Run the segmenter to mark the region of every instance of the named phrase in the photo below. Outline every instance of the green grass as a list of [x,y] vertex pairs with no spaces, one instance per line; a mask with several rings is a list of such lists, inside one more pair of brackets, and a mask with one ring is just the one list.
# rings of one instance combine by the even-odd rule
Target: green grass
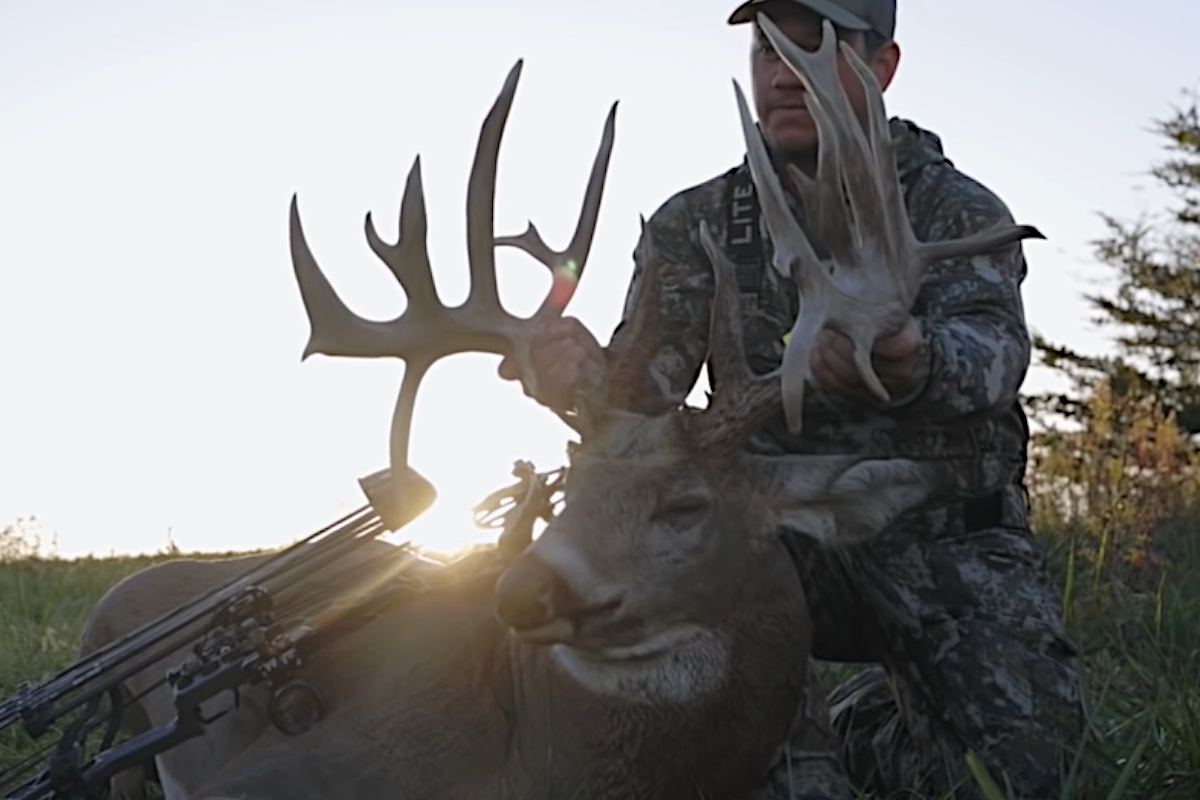
[[[1165,566],[1137,591],[1095,578],[1084,559],[1074,558],[1073,537],[1067,533],[1046,539],[1052,569],[1069,602],[1065,605],[1068,629],[1083,654],[1092,729],[1080,749],[1061,800],[1193,800],[1200,797],[1200,540],[1195,537],[1200,521],[1186,520],[1169,524],[1157,539]],[[75,658],[79,632],[89,610],[105,590],[121,578],[169,555],[150,557],[77,560],[27,559],[0,564],[0,699],[8,697],[22,680],[35,682],[56,672]],[[978,763],[971,766],[988,800],[1004,800],[1003,781],[992,780]],[[11,735],[0,738],[0,764],[12,764],[29,746]]]
[[0,696],[6,696],[20,680],[36,680],[69,663],[76,655],[79,633],[92,606],[106,590],[123,577],[164,557],[89,559],[73,561],[57,560],[24,560],[0,565]]
[[[71,663],[77,657],[80,632],[93,605],[107,589],[126,575],[168,556],[155,557],[66,560],[31,558],[0,562],[0,702],[8,698],[22,682],[36,683]],[[35,746],[21,730],[10,729],[0,733],[0,768],[15,766],[32,752]]]
[[1161,551],[1161,572],[1148,574],[1139,591],[1118,584],[1098,580],[1071,557],[1071,536],[1058,537],[1049,544],[1052,562],[1064,585],[1074,585],[1074,596],[1066,609],[1069,631],[1083,653],[1093,734],[1083,742],[1079,768],[1066,796],[1072,798],[1179,800],[1200,798],[1200,540],[1195,536],[1200,520],[1186,519],[1165,524],[1154,538]]

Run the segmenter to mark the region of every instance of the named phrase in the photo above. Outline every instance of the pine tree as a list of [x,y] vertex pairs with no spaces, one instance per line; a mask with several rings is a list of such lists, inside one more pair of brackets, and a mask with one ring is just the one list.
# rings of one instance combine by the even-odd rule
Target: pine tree
[[1116,393],[1155,399],[1187,433],[1200,433],[1200,95],[1191,94],[1189,105],[1155,124],[1155,132],[1164,138],[1169,157],[1151,170],[1152,177],[1175,197],[1176,205],[1156,215],[1129,222],[1105,215],[1106,235],[1095,243],[1097,258],[1116,273],[1115,293],[1087,295],[1099,325],[1115,330],[1116,357],[1088,356],[1035,336],[1035,348],[1043,363],[1071,380],[1072,391],[1063,395],[1044,395],[1028,398],[1035,418],[1056,414],[1087,424],[1089,390],[1102,382]]

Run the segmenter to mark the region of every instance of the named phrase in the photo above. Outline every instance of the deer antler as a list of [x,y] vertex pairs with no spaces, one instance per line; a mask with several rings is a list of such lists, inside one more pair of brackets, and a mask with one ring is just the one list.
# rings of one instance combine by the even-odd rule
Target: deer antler
[[[369,213],[364,224],[369,246],[394,274],[408,295],[408,308],[397,318],[388,322],[367,321],[350,311],[336,294],[314,259],[304,237],[295,197],[291,207],[291,249],[294,269],[312,328],[304,358],[316,353],[355,357],[399,357],[407,363],[392,422],[390,446],[391,475],[394,481],[427,484],[407,466],[408,444],[417,388],[428,369],[439,359],[459,352],[486,352],[514,357],[528,376],[529,349],[539,332],[567,306],[585,264],[593,237],[615,133],[616,103],[609,112],[589,181],[576,231],[569,247],[560,253],[545,245],[533,224],[522,236],[497,238],[493,234],[494,199],[499,146],[523,64],[519,60],[508,75],[501,92],[483,124],[468,187],[467,214],[468,258],[472,285],[466,302],[452,309],[441,304],[434,284],[426,244],[427,223],[418,156],[409,173],[400,212],[400,238],[395,245],[386,244],[377,233]],[[551,290],[537,311],[529,318],[514,317],[501,306],[497,291],[494,250],[498,244],[519,247],[549,267],[554,275]],[[394,529],[423,511],[425,506],[388,521]]]
[[881,90],[869,68],[845,42],[840,49],[865,89],[868,105],[867,131],[862,128],[838,79],[836,38],[831,22],[824,22],[822,45],[812,54],[791,42],[763,13],[756,20],[774,48],[805,85],[807,106],[817,125],[819,140],[818,166],[814,179],[789,164],[789,174],[798,190],[815,235],[830,253],[829,262],[821,259],[792,215],[740,86],[735,87],[752,176],[758,192],[765,222],[775,246],[774,267],[782,274],[791,276],[799,289],[801,308],[784,354],[781,369],[783,405],[790,430],[800,430],[805,384],[810,376],[810,354],[820,330],[828,326],[853,341],[857,371],[871,392],[886,403],[890,396],[873,370],[869,354],[876,338],[897,332],[906,322],[927,267],[940,260],[989,252],[1026,238],[1043,238],[1033,226],[1005,225],[959,240],[924,244],[916,239],[906,212]]
[[709,325],[709,348],[713,390],[709,406],[692,422],[701,448],[727,451],[737,448],[748,434],[758,428],[765,418],[777,408],[782,393],[778,372],[755,376],[750,367],[745,354],[740,296],[737,288],[736,267],[715,242],[706,223],[701,221],[699,233],[701,243],[713,266],[715,285]]

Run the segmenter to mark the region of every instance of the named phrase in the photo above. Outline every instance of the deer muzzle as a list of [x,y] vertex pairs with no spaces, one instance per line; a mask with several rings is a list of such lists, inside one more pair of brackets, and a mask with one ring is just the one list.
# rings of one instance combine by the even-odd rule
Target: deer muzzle
[[614,614],[621,607],[621,599],[616,597],[597,602],[586,601],[557,570],[533,554],[527,553],[501,575],[495,589],[496,612],[500,620],[523,640],[535,644],[573,643],[582,631]]

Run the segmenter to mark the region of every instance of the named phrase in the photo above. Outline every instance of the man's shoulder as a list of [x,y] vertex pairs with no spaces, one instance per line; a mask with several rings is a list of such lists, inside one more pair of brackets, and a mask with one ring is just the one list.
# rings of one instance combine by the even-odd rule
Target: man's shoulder
[[680,232],[695,230],[701,221],[706,221],[710,227],[721,227],[725,218],[729,184],[737,167],[677,192],[666,200],[651,216],[647,225],[657,233]]
[[728,189],[732,175],[736,172],[735,168],[675,193],[659,206],[645,223],[642,237],[634,253],[635,260],[642,261],[649,258],[652,251],[679,265],[689,264],[706,265],[708,260],[703,257],[699,237],[701,222],[705,224],[719,247],[723,247],[728,238],[726,229],[728,221]]
[[1013,220],[1009,208],[997,193],[977,179],[960,170],[946,154],[939,136],[909,120],[898,118],[891,120],[890,127],[896,149],[897,167],[905,193],[910,218],[919,238],[925,239],[950,234],[961,235],[969,230],[979,230]]

